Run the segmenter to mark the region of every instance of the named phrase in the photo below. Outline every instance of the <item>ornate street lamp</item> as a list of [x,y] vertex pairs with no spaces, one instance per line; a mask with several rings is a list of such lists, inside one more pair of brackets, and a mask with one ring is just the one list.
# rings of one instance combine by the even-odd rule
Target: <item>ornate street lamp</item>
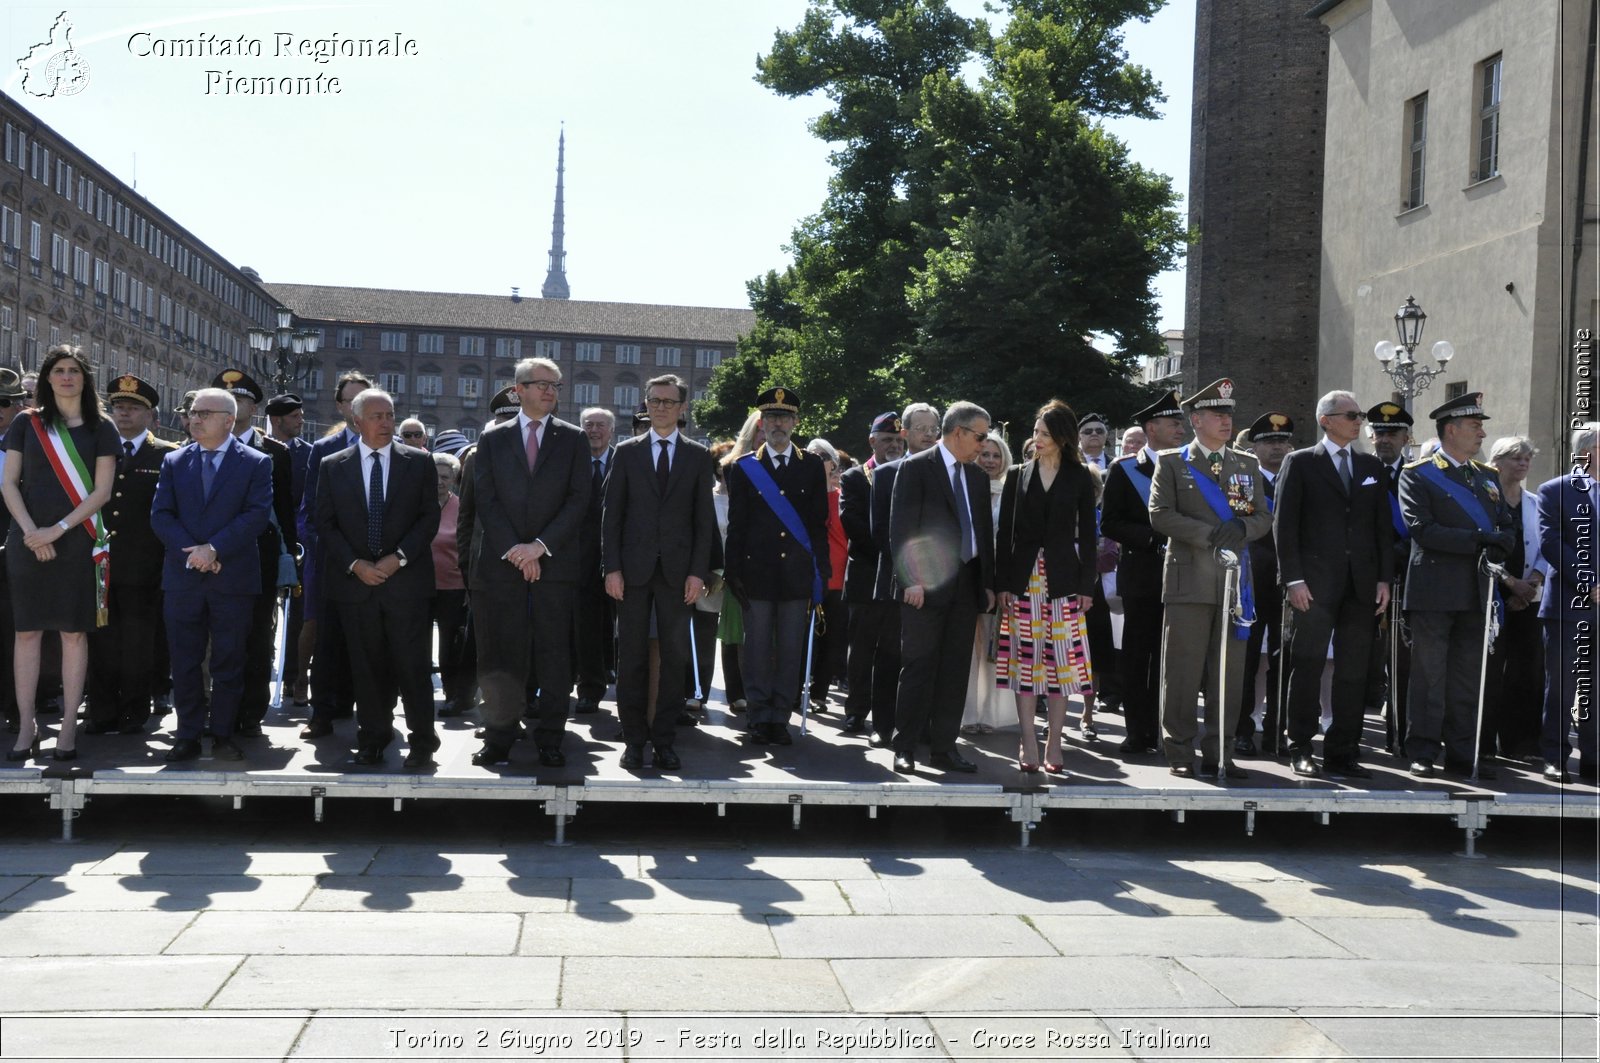
[[305,378],[315,364],[315,358],[320,342],[319,334],[312,329],[296,330],[292,327],[293,314],[286,306],[276,308],[276,330],[252,328],[247,331],[251,350],[264,354],[274,353],[275,366],[271,381],[273,395],[285,393],[297,381]]
[[1444,373],[1455,352],[1452,344],[1446,340],[1435,341],[1430,351],[1437,368],[1424,367],[1414,360],[1414,353],[1420,343],[1427,315],[1409,294],[1406,302],[1394,316],[1399,343],[1384,340],[1375,345],[1374,352],[1382,370],[1393,382],[1395,391],[1401,395],[1406,409],[1410,413],[1414,396],[1430,386],[1433,378]]

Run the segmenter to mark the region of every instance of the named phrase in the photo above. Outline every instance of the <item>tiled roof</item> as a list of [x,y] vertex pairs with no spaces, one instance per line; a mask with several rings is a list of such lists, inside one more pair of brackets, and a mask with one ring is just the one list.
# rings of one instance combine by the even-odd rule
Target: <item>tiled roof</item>
[[754,327],[755,312],[743,309],[546,299],[526,297],[514,302],[510,296],[292,284],[266,284],[266,288],[301,319],[366,324],[562,334],[577,337],[635,337],[729,344]]

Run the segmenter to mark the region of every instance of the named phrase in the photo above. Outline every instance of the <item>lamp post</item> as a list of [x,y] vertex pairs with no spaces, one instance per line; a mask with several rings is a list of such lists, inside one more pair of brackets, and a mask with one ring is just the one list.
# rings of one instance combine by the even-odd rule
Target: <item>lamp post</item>
[[271,380],[273,395],[286,393],[295,381],[302,378],[313,367],[320,340],[319,333],[309,329],[296,330],[292,328],[292,312],[286,307],[279,306],[276,310],[277,326],[275,331],[258,328],[248,329],[248,338],[251,349],[264,354],[275,352],[275,366]]
[[1420,343],[1427,315],[1409,294],[1406,303],[1394,315],[1399,343],[1385,340],[1375,345],[1374,352],[1382,370],[1393,382],[1395,390],[1401,395],[1407,412],[1411,412],[1413,397],[1429,387],[1434,377],[1443,374],[1455,352],[1452,344],[1445,339],[1433,343],[1431,354],[1438,368],[1425,367],[1415,361],[1414,353]]

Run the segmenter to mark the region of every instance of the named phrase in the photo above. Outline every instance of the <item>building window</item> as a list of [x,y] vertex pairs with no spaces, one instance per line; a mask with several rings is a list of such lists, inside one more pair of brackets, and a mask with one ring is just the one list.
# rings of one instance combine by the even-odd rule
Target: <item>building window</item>
[[1467,394],[1468,384],[1465,380],[1458,382],[1447,382],[1445,392],[1446,401],[1457,399]]
[[625,411],[630,412],[637,408],[640,401],[640,388],[636,385],[619,385],[613,388],[613,405]]
[[1481,182],[1499,174],[1499,156],[1502,55],[1496,54],[1479,64],[1479,103],[1477,167],[1473,178]]
[[681,351],[680,347],[657,346],[655,353],[656,365],[666,367],[681,367]]
[[458,398],[475,401],[481,397],[482,379],[477,377],[463,376],[458,379]]
[[[600,356],[601,344],[597,342],[576,342],[575,347],[575,362],[600,362]],[[618,347],[619,361],[622,348]]]
[[457,429],[469,442],[477,442],[480,430],[477,425],[467,424],[463,424]]
[[379,372],[376,387],[387,392],[392,396],[398,396],[405,393],[405,374],[398,372]]
[[436,373],[420,373],[416,378],[416,394],[423,398],[438,398],[442,393],[442,376]]
[[419,354],[430,354],[443,355],[445,347],[443,334],[419,333],[417,337],[417,350]]
[[590,406],[598,404],[600,400],[599,384],[590,382],[583,382],[573,384],[572,395],[572,401],[581,406]]
[[495,343],[495,357],[501,359],[508,359],[521,360],[521,340],[503,337],[497,337]]
[[1407,102],[1407,130],[1408,138],[1406,191],[1401,208],[1407,210],[1419,207],[1425,202],[1425,174],[1428,98],[1427,94],[1423,93]]
[[404,353],[407,349],[407,332],[383,331],[380,334],[380,351]]
[[694,390],[692,397],[695,402],[705,401],[707,399],[708,393],[707,389],[703,388],[698,388]]
[[485,341],[482,336],[460,336],[458,340],[458,354],[462,357],[484,357]]
[[537,340],[535,344],[535,357],[544,358],[554,361],[559,359],[560,342],[552,340]]
[[363,342],[362,331],[358,329],[342,328],[337,331],[337,348],[347,350],[362,350]]

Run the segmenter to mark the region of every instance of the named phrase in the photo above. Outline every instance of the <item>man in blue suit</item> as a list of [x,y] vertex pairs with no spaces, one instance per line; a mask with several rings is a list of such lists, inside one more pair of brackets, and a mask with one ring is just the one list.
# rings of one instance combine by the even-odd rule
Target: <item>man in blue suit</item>
[[162,582],[177,715],[176,740],[165,760],[177,763],[198,758],[208,715],[201,668],[210,644],[212,754],[216,759],[239,760],[244,756],[232,737],[244,686],[245,650],[252,620],[251,603],[260,592],[262,575],[256,541],[267,526],[272,499],[272,459],[231,435],[237,406],[233,395],[219,387],[199,390],[189,413],[189,431],[196,445],[175,451],[163,461],[151,513],[151,526],[165,548]]
[[1545,682],[1541,751],[1545,761],[1544,778],[1554,782],[1567,782],[1566,762],[1571,751],[1570,732],[1576,722],[1580,757],[1579,778],[1594,784],[1600,771],[1593,672],[1596,646],[1595,629],[1600,591],[1596,568],[1596,523],[1600,500],[1600,422],[1589,422],[1573,434],[1571,470],[1542,484],[1538,492],[1540,549],[1552,572],[1538,613],[1544,628]]

